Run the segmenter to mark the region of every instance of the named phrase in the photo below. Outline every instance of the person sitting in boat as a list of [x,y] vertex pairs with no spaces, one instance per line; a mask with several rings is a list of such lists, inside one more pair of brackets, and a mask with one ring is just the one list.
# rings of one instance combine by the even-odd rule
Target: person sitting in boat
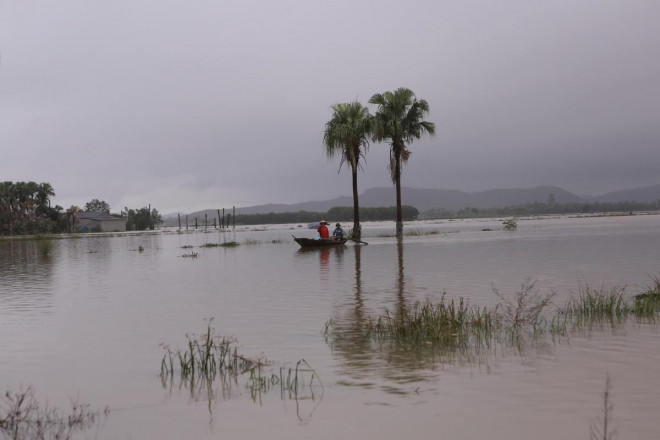
[[321,239],[325,239],[329,238],[329,231],[327,227],[327,223],[325,220],[321,220],[317,229],[317,231],[319,234]]
[[336,227],[333,232],[333,237],[337,239],[343,239],[344,237],[344,231],[341,227],[340,223],[336,223]]

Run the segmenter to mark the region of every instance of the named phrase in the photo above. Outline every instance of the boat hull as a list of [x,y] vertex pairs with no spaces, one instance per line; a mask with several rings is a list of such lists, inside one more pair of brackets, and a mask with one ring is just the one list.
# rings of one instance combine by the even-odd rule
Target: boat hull
[[300,238],[296,238],[294,235],[294,241],[304,248],[321,247],[331,247],[344,246],[348,239],[320,239]]

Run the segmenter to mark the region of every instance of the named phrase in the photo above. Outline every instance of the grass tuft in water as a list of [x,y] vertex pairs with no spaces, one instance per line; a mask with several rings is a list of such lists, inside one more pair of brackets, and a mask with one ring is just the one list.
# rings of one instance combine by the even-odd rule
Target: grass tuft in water
[[230,241],[232,242],[216,243],[207,243],[200,246],[202,248],[225,247],[235,247],[240,246],[240,243],[239,243],[235,241]]
[[586,322],[599,322],[603,320],[620,320],[634,312],[629,302],[624,298],[625,286],[609,286],[603,285],[598,289],[593,289],[584,283],[580,283],[577,297],[570,300],[560,311],[563,314],[572,322],[576,325],[580,325]]
[[[494,333],[500,329],[501,321],[493,312],[470,305],[461,297],[457,303],[453,300],[446,302],[444,296],[439,303],[434,304],[429,301],[421,303],[415,303],[411,309],[402,309],[393,314],[388,311],[376,318],[368,318],[365,328],[366,335],[378,341],[389,341],[417,348],[429,346],[440,346],[451,349],[473,347],[488,347]],[[328,322],[326,326],[326,335],[332,323]]]
[[[552,338],[568,336],[570,331],[579,331],[591,325],[605,323],[614,325],[622,323],[630,317],[653,322],[660,311],[660,279],[654,279],[654,285],[631,301],[625,294],[625,288],[616,286],[591,289],[585,284],[580,285],[579,295],[560,308],[553,304],[554,292],[542,295],[535,287],[534,282],[528,281],[510,297],[502,294],[494,285],[492,290],[501,301],[492,308],[471,306],[463,298],[447,301],[444,295],[439,302],[418,302],[409,307],[405,305],[397,307],[394,311],[386,310],[383,315],[366,317],[359,329],[359,335],[355,335],[355,329],[350,329],[351,337],[363,338],[380,344],[387,343],[393,348],[413,351],[449,361],[478,359],[491,348],[508,347],[521,350],[530,343],[540,347],[544,345],[543,335],[551,334]],[[325,325],[324,337],[329,344],[340,342],[348,336],[343,328],[330,319]]]
[[14,392],[6,391],[0,402],[0,431],[4,437],[16,440],[31,439],[70,439],[93,426],[102,415],[106,417],[110,411],[107,407],[102,411],[90,409],[90,405],[75,401],[71,403],[71,408],[69,413],[58,408],[40,404],[36,398],[32,387]]
[[517,222],[517,218],[514,218],[503,221],[503,229],[506,231],[510,231],[512,232],[517,230],[518,226]]
[[219,336],[209,322],[206,333],[199,336],[187,336],[187,348],[183,350],[172,350],[166,345],[162,345],[166,352],[161,361],[160,375],[163,387],[172,387],[175,375],[179,377],[181,385],[189,388],[193,396],[202,389],[206,391],[210,402],[215,397],[214,383],[220,383],[223,396],[229,395],[231,388],[239,383],[239,378],[248,375],[246,386],[253,400],[261,402],[261,395],[275,388],[280,390],[282,399],[287,398],[300,399],[303,388],[310,390],[311,395],[307,396],[316,401],[316,390],[320,388],[322,397],[323,386],[313,368],[303,359],[299,361],[294,368],[280,368],[279,375],[265,369],[273,365],[264,358],[251,359],[239,353],[236,338]]
[[161,362],[161,380],[166,381],[169,377],[171,381],[176,371],[184,381],[200,378],[212,383],[219,375],[224,381],[228,378],[234,378],[266,362],[260,359],[250,359],[238,353],[235,339],[230,337],[224,337],[216,334],[214,329],[209,322],[206,333],[199,337],[195,335],[187,336],[187,348],[183,350],[171,350],[168,346],[162,345],[166,352]]
[[660,278],[654,276],[653,281],[653,285],[648,288],[647,291],[633,297],[634,303],[633,302],[634,313],[636,317],[654,318],[660,311]]

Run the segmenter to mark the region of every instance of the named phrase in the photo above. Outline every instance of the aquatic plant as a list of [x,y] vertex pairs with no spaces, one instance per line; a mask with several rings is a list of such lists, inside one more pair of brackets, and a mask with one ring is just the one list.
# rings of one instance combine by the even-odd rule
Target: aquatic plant
[[611,325],[618,325],[630,317],[653,323],[660,309],[660,280],[654,280],[655,284],[631,301],[624,293],[625,288],[616,286],[593,289],[581,283],[579,297],[570,299],[565,305],[557,307],[553,302],[554,292],[542,294],[536,289],[534,282],[526,281],[519,290],[510,296],[504,295],[493,285],[493,291],[500,300],[493,308],[471,306],[464,298],[447,301],[444,294],[439,302],[418,302],[411,305],[402,304],[393,310],[385,310],[381,315],[365,317],[358,327],[344,328],[333,320],[327,320],[323,334],[327,344],[341,344],[348,340],[368,344],[375,341],[381,349],[387,347],[395,352],[401,350],[415,354],[419,361],[423,358],[443,362],[482,362],[493,348],[512,348],[517,351],[533,346],[537,348],[548,347],[544,336],[550,334],[555,344],[562,337],[568,337],[573,331],[578,332],[604,322]]
[[655,318],[656,314],[660,312],[660,277],[653,277],[653,285],[651,286],[644,292],[634,296],[633,301],[634,314],[638,317]]
[[75,401],[71,403],[71,411],[67,412],[55,407],[40,404],[36,398],[32,386],[15,392],[6,391],[0,402],[0,431],[5,438],[9,438],[14,440],[35,439],[43,440],[48,439],[70,439],[77,433],[84,431],[94,425],[101,415],[107,417],[110,409],[106,407],[103,411],[90,409],[90,405]]
[[198,257],[198,253],[196,252],[192,252],[188,254],[182,254],[181,257],[188,258],[196,258]]
[[206,390],[209,402],[214,398],[214,383],[219,383],[224,395],[228,395],[232,387],[237,386],[239,377],[247,375],[246,387],[254,401],[261,400],[261,395],[276,387],[280,390],[282,398],[288,397],[298,399],[303,388],[311,390],[311,399],[316,399],[314,389],[319,388],[323,391],[323,386],[313,368],[303,359],[297,362],[295,368],[280,367],[279,374],[265,371],[266,367],[272,367],[272,363],[263,358],[249,358],[239,353],[236,338],[217,335],[209,320],[206,333],[200,336],[187,336],[187,348],[183,350],[171,350],[168,345],[161,344],[166,351],[161,361],[160,375],[163,387],[173,386],[175,375],[179,377],[181,385],[188,387],[193,395],[202,390]]
[[257,245],[268,244],[280,244],[287,243],[286,241],[279,239],[274,239],[270,241],[265,241],[253,239],[246,239],[246,240],[243,244],[251,246]]
[[592,289],[585,283],[581,282],[579,286],[577,298],[573,298],[563,307],[559,309],[561,313],[578,325],[586,321],[592,321],[596,322],[605,319],[622,319],[634,311],[629,302],[624,298],[625,286],[608,286],[604,284],[598,289]]
[[[446,348],[473,347],[488,347],[494,335],[501,327],[501,320],[496,314],[489,310],[471,306],[463,298],[459,298],[458,303],[453,300],[446,302],[444,296],[439,303],[434,304],[429,301],[422,303],[415,303],[411,309],[402,308],[394,313],[387,311],[382,315],[376,318],[368,317],[365,327],[365,335],[379,341],[386,340],[414,347],[424,347],[430,345],[442,346]],[[327,326],[332,324],[326,324],[326,334],[328,330]]]
[[236,247],[241,245],[237,242],[233,241],[229,242],[219,243],[207,243],[200,246],[202,248],[223,247]]
[[503,322],[503,326],[506,330],[509,336],[514,338],[519,337],[523,331],[531,331],[535,336],[544,332],[547,323],[544,312],[547,307],[551,302],[554,292],[542,295],[535,287],[535,282],[527,279],[522,285],[520,290],[515,293],[513,299],[510,299],[501,293],[496,286],[492,285],[492,290],[501,302],[496,308]]
[[518,226],[517,223],[517,218],[514,218],[503,221],[503,229],[506,231],[516,231]]
[[611,382],[610,382],[609,373],[606,377],[606,381],[605,388],[603,392],[603,406],[601,415],[596,420],[590,424],[590,440],[613,440],[617,434],[617,429],[612,427],[613,405],[611,401]]
[[224,378],[238,376],[265,362],[265,360],[257,359],[250,359],[238,353],[235,339],[230,337],[224,337],[216,334],[214,329],[209,322],[205,335],[201,337],[187,335],[187,350],[170,350],[169,346],[163,345],[166,352],[161,363],[161,377],[164,381],[168,376],[171,380],[177,370],[183,380],[198,377],[202,377],[211,383],[219,375]]

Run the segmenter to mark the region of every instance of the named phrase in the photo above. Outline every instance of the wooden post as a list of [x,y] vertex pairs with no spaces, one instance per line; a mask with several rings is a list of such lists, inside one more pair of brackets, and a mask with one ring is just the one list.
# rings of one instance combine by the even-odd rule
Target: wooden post
[[227,217],[226,226],[228,229],[229,227],[231,215],[231,213],[227,213]]
[[[218,216],[218,226],[221,227],[221,221],[220,212],[218,208],[217,212]],[[215,219],[214,220],[215,222]]]
[[235,206],[233,206],[232,213],[232,228],[235,229]]
[[205,213],[205,229],[209,228],[208,227],[208,215],[209,214]]
[[213,225],[214,229],[217,229],[216,224],[216,219],[214,216],[213,221]]
[[223,207],[222,212],[222,228],[226,227],[225,226],[225,210]]
[[187,231],[189,227],[188,224],[188,215],[186,215],[186,229]]
[[181,221],[180,212],[178,215],[178,229],[181,230]]
[[198,220],[196,216],[195,218],[195,229],[199,228],[198,227]]

